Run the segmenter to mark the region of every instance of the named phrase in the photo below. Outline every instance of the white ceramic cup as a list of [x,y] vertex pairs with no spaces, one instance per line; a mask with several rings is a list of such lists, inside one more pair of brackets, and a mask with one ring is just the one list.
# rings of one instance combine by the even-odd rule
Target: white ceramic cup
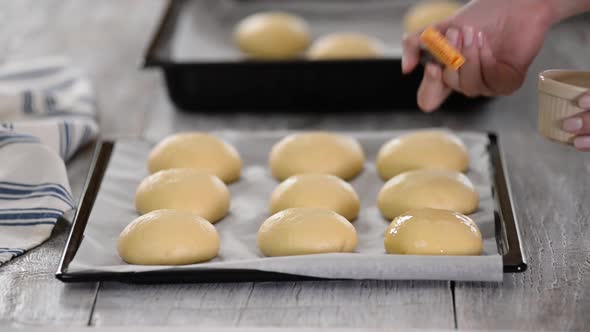
[[541,134],[551,139],[571,144],[575,135],[561,129],[563,120],[571,117],[584,111],[584,110],[578,107],[578,99],[590,90],[590,71],[558,70],[556,69],[544,71],[539,74],[538,89],[539,98],[538,101],[538,128]]

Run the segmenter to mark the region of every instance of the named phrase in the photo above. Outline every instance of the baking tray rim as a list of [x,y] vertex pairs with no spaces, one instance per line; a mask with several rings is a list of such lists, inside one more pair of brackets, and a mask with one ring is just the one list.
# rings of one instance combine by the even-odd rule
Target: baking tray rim
[[[118,272],[67,272],[68,268],[78,249],[84,237],[84,232],[97,196],[114,148],[116,141],[110,140],[102,140],[95,143],[95,150],[79,204],[73,219],[71,228],[55,275],[57,279],[63,282],[78,282],[115,281],[132,283],[221,282],[283,281],[308,280],[339,280],[330,278],[318,278],[292,274],[249,269],[218,269],[174,271]],[[499,241],[507,242],[508,247],[506,252],[502,255],[504,273],[517,273],[526,271],[527,264],[522,245],[520,229],[515,215],[509,176],[505,173],[506,165],[500,149],[497,133],[487,132],[490,142],[488,146],[493,170],[494,197],[499,211],[495,212],[496,229]]]

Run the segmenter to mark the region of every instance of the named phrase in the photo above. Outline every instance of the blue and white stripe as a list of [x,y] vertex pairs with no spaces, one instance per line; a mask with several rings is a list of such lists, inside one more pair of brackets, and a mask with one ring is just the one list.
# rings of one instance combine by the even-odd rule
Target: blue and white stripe
[[6,226],[17,227],[24,226],[39,225],[43,224],[54,225],[64,212],[58,209],[52,210],[23,209],[19,211],[0,210],[0,226]]
[[15,132],[0,129],[0,148],[7,145],[11,144],[20,143],[40,143],[40,139],[36,136],[24,134],[19,134]]
[[99,132],[95,117],[97,106],[92,86],[87,78],[64,58],[45,58],[28,61],[9,63],[0,67],[0,265],[40,244],[49,237],[54,226],[65,212],[75,207],[75,201],[71,194],[63,161],[72,158],[79,149],[96,138]]
[[28,200],[40,197],[51,197],[60,200],[73,208],[74,201],[68,189],[66,189],[63,185],[56,183],[27,184],[4,181],[0,181],[0,200]]

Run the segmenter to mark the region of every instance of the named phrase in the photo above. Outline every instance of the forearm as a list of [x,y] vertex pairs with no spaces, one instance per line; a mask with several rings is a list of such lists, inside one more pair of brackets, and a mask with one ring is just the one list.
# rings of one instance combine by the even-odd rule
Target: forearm
[[575,15],[590,11],[590,0],[543,0],[546,4],[550,13],[552,23],[556,23],[562,20]]

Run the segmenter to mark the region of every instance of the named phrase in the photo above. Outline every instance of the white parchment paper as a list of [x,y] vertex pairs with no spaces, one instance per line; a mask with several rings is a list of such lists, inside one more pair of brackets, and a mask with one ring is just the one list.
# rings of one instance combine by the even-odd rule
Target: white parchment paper
[[232,196],[230,214],[215,225],[221,237],[221,249],[218,257],[210,262],[183,266],[146,266],[130,265],[122,261],[116,252],[116,242],[119,234],[127,224],[138,216],[134,208],[134,193],[141,180],[147,175],[146,160],[153,143],[135,140],[122,140],[117,142],[84,234],[84,238],[77,253],[68,268],[68,272],[90,272],[103,271],[118,272],[166,270],[170,271],[224,268],[253,269],[316,277],[342,279],[391,279],[501,281],[503,272],[502,261],[495,238],[494,203],[491,192],[491,166],[487,152],[488,138],[485,133],[458,133],[468,147],[470,158],[470,168],[466,175],[474,182],[480,195],[480,208],[472,217],[478,225],[484,237],[484,253],[480,256],[434,256],[386,255],[383,246],[383,234],[389,224],[380,214],[376,204],[377,194],[384,183],[377,175],[374,162],[379,148],[388,140],[403,133],[403,131],[345,133],[358,139],[365,150],[367,161],[361,175],[351,181],[361,199],[361,212],[354,224],[359,236],[359,242],[355,253],[344,253],[268,258],[261,255],[256,246],[256,236],[259,226],[269,215],[268,205],[270,194],[278,183],[271,175],[267,165],[268,154],[273,144],[289,132],[233,132],[225,131],[217,134],[236,146],[244,161],[242,177],[239,181],[229,186]]

